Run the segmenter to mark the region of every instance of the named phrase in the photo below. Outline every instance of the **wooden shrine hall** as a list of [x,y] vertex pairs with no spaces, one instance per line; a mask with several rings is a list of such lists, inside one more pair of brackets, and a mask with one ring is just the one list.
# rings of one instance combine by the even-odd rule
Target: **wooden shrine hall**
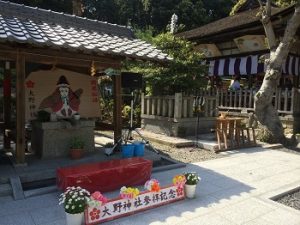
[[[32,80],[28,80],[28,76],[32,71],[32,65],[48,65],[48,68],[54,67],[86,75],[90,77],[94,75],[95,71],[104,71],[109,68],[117,71],[121,69],[121,61],[125,59],[150,60],[160,62],[166,62],[170,60],[167,55],[149,44],[135,38],[133,32],[126,27],[108,23],[42,9],[29,7],[4,1],[0,1],[0,65],[4,72],[3,90],[4,108],[2,131],[10,129],[12,124],[12,96],[15,91],[16,103],[16,132],[15,136],[16,142],[15,160],[17,164],[25,163],[25,144],[26,134],[25,125],[29,117],[34,115],[36,107],[32,104],[26,104],[26,94],[27,89],[33,88],[35,84]],[[119,139],[121,135],[121,76],[116,75],[112,76],[114,87],[114,137],[115,141]],[[70,84],[65,77],[60,76],[56,84],[57,86],[63,84],[69,88]],[[81,99],[88,99],[92,96],[92,101],[97,104],[97,97],[94,91],[91,95],[84,90],[83,94],[88,94],[88,97]],[[36,78],[38,83],[39,78],[44,79],[49,76],[42,73]],[[80,83],[77,82],[79,88],[77,94],[80,92]],[[93,108],[85,106],[84,109]],[[43,94],[43,89],[39,91]],[[82,104],[88,101],[84,100]],[[73,113],[72,109],[68,109]]]

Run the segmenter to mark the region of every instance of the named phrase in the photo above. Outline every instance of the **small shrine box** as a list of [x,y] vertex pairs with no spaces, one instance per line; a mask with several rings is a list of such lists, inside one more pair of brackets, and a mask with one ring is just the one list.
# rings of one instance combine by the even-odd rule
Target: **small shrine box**
[[112,191],[118,189],[123,186],[130,186],[143,185],[146,181],[150,179],[152,167],[152,161],[137,157],[132,158],[116,160],[98,163],[83,164],[75,166],[62,168],[57,169],[57,184],[59,189],[65,190],[69,186],[79,186],[86,189],[91,192],[97,191],[104,192]]

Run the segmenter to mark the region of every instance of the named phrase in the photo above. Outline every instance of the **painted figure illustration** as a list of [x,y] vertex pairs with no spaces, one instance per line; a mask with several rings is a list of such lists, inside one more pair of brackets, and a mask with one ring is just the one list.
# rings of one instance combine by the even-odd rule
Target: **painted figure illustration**
[[78,112],[80,103],[80,96],[82,95],[83,91],[81,88],[73,92],[68,81],[64,75],[60,75],[59,79],[57,82],[55,91],[49,96],[44,99],[41,103],[39,107],[39,109],[48,109],[50,108],[52,112],[56,113],[57,116],[60,117],[66,118],[71,117]]

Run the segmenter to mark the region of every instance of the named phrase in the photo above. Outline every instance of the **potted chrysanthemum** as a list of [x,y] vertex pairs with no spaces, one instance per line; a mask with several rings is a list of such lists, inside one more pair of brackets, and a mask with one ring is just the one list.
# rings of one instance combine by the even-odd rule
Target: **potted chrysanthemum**
[[84,215],[84,211],[88,205],[88,204],[90,200],[90,193],[86,190],[80,187],[68,187],[65,192],[61,194],[59,200],[59,204],[63,204],[66,215],[66,220],[68,225],[80,225],[83,223]]
[[201,180],[197,173],[193,172],[186,172],[188,173],[184,173],[184,175],[186,179],[185,186],[184,184],[186,196],[188,198],[194,198],[195,196],[196,189],[197,183]]

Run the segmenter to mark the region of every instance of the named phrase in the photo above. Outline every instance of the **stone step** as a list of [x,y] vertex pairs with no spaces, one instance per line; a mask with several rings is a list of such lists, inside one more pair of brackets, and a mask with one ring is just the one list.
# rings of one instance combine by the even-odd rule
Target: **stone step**
[[5,184],[9,183],[9,178],[7,177],[0,177],[0,186],[1,184]]
[[[176,137],[170,137],[165,135],[152,133],[143,131],[141,132],[140,130],[140,132],[144,138],[150,142],[150,143],[153,142],[173,147],[179,147],[177,148],[184,147],[190,147],[194,145],[194,142],[195,141],[182,138]],[[136,139],[140,138],[140,137],[137,133],[133,132],[133,137]]]
[[51,168],[51,169],[42,170],[40,171],[30,172],[26,172],[19,174],[20,178],[22,183],[27,183],[36,181],[40,180],[44,180],[54,178],[56,177],[56,169]]
[[216,141],[206,140],[198,140],[197,145],[200,148],[207,150],[213,151],[217,151],[218,149],[218,143],[217,145]]
[[12,195],[13,192],[12,189],[11,185],[8,183],[4,184],[0,184],[0,196],[7,196]]
[[44,187],[30,190],[24,191],[24,194],[25,198],[41,195],[42,195],[58,191],[57,187],[56,185],[52,185],[50,186]]

